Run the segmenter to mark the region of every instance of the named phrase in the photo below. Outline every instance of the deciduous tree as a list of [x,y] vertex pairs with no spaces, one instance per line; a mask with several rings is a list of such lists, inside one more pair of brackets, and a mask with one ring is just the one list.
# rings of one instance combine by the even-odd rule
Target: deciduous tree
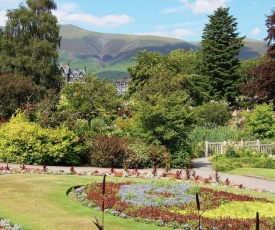
[[[264,58],[261,59],[262,61],[258,63],[255,67],[250,70],[251,76],[247,82],[241,86],[241,92],[247,96],[251,97],[254,102],[259,103],[265,102],[268,103],[271,101],[275,102],[275,43],[269,47]],[[268,35],[264,40],[267,41],[268,45],[275,41],[275,11],[273,8],[271,16],[267,16],[266,23]]]
[[[268,33],[267,37],[263,40],[267,41],[268,45],[270,45],[270,46],[267,52],[267,55],[274,59],[275,57],[275,8],[271,11],[271,15],[267,16],[266,22],[267,32]],[[273,45],[272,43],[273,41]]]
[[75,118],[79,118],[86,119],[90,125],[92,118],[102,118],[108,121],[112,120],[116,115],[117,111],[120,106],[120,100],[117,94],[116,87],[110,82],[102,80],[95,76],[86,76],[86,83],[80,83],[66,84],[61,91],[61,96],[63,99],[59,107],[60,111],[69,111],[70,113],[75,115]]
[[0,117],[10,118],[14,112],[18,109],[26,109],[30,105],[34,104],[37,101],[40,90],[36,85],[34,85],[30,79],[26,77],[20,77],[13,74],[8,74],[6,75],[0,75]]
[[57,18],[52,14],[52,10],[56,10],[56,3],[52,0],[27,0],[26,5],[20,4],[19,8],[7,11],[7,19],[2,40],[2,51],[0,57],[0,63],[2,64],[1,73],[15,73],[21,76],[29,76],[35,84],[42,85],[47,88],[59,88],[61,79],[57,66],[58,60],[58,54],[57,49],[60,44],[61,37],[59,35],[59,28]]

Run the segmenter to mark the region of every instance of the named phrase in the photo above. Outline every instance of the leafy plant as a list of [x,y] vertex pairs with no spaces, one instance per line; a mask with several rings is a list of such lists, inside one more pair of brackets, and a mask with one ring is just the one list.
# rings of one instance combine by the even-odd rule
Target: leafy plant
[[247,122],[246,124],[247,126],[256,137],[261,138],[271,138],[275,136],[275,124],[273,116],[274,115],[272,103],[268,104],[264,103],[264,104],[255,106],[255,111],[249,112],[251,113],[246,113]]
[[10,121],[0,126],[0,158],[6,162],[34,164],[63,165],[76,165],[80,163],[79,156],[82,147],[78,145],[78,136],[64,127],[60,127],[53,129],[48,128],[48,129],[40,127],[39,125],[33,122],[29,122],[23,113],[19,113],[14,117],[12,117]]

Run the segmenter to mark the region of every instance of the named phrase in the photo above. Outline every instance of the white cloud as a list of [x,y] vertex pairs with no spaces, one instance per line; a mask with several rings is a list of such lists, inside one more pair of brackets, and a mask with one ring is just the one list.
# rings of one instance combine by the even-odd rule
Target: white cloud
[[251,31],[251,33],[250,34],[254,36],[259,35],[261,32],[260,28],[256,27]]
[[129,23],[134,20],[132,18],[128,16],[123,14],[117,15],[109,15],[101,17],[97,17],[90,14],[70,13],[67,11],[61,11],[57,10],[59,11],[54,11],[53,14],[57,17],[60,24],[76,23],[80,24],[81,23],[94,27],[115,27]]
[[196,0],[195,2],[191,2],[188,0],[178,0],[183,3],[185,7],[191,9],[194,14],[205,13],[211,13],[220,7],[225,7],[226,3],[232,0]]

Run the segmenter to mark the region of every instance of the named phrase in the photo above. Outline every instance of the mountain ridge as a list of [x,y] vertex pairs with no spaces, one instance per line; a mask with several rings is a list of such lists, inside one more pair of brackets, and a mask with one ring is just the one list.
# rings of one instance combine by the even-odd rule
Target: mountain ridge
[[[114,34],[103,33],[86,30],[74,25],[69,24],[67,25],[61,25],[60,34],[62,36],[61,45],[59,50],[60,56],[60,61],[70,61],[73,68],[79,68],[87,65],[88,72],[92,72],[102,77],[113,77],[108,75],[127,75],[127,65],[130,66],[134,65],[134,61],[131,58],[135,55],[138,50],[144,50],[168,54],[171,50],[178,49],[194,50],[196,51],[201,49],[200,41],[196,42],[189,42],[181,39],[157,36],[149,35]],[[267,49],[265,42],[249,38],[245,38],[243,47],[238,57],[242,60],[246,60],[251,58],[255,58],[265,53]],[[83,66],[76,67],[76,65],[81,65]]]
[[[192,50],[197,51],[201,49],[200,41],[191,41],[189,42],[181,39],[149,35],[116,34],[103,33],[86,30],[71,24],[60,25],[61,46],[58,50],[60,63],[69,63],[71,68],[82,68],[86,67],[88,73],[94,73],[100,77],[113,78],[128,77],[127,68],[136,64],[132,58],[139,50],[145,50],[154,52],[158,52],[166,54],[173,50],[178,49]],[[266,52],[267,46],[265,42],[249,38],[244,38],[244,46],[238,56],[241,60],[245,60],[258,57]],[[2,29],[5,27],[0,27]]]

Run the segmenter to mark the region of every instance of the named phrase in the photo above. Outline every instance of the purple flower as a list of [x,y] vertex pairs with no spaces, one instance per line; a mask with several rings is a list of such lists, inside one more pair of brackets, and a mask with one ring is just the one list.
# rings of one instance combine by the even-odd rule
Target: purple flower
[[164,224],[165,224],[163,220],[157,220],[157,225],[160,226],[164,226]]
[[75,190],[77,193],[81,193],[83,189],[83,187],[79,187]]
[[120,217],[125,219],[126,218],[126,214],[124,213],[122,213],[121,212]]
[[119,212],[115,210],[114,211],[113,210],[111,214],[115,216],[118,216],[119,214]]
[[102,209],[99,207],[95,207],[95,210],[100,211]]

